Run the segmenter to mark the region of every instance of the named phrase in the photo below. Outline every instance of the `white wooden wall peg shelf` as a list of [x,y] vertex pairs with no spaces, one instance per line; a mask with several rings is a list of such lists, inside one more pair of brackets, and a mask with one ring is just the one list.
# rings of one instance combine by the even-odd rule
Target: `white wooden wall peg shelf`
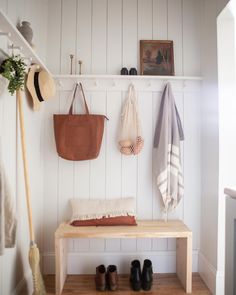
[[133,83],[137,91],[162,91],[164,85],[168,82],[170,82],[172,86],[174,91],[182,91],[186,92],[190,91],[195,92],[200,90],[201,83],[202,77],[176,76],[144,76],[136,75],[138,76],[106,75],[54,75],[55,80],[56,79],[59,92],[60,91],[70,91],[73,87],[76,82],[81,82],[84,84],[86,91],[127,91],[129,84]]
[[[9,42],[7,50],[11,55],[12,47],[13,44],[13,49],[20,53],[20,54],[31,62],[40,65],[40,67],[48,71],[49,71],[45,65],[35,52],[21,34],[14,25],[4,13],[0,9],[0,41],[2,38],[6,38],[10,41]],[[0,44],[2,44],[1,40]]]

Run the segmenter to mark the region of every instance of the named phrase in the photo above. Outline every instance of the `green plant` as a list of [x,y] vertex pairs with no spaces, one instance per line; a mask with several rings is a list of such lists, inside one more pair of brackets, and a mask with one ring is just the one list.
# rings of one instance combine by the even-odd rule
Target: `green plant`
[[15,91],[21,89],[21,91],[24,87],[24,83],[25,77],[26,66],[22,58],[18,55],[14,56],[14,55],[4,60],[0,66],[0,74],[4,77],[9,80],[9,82],[8,89],[11,95],[13,95]]

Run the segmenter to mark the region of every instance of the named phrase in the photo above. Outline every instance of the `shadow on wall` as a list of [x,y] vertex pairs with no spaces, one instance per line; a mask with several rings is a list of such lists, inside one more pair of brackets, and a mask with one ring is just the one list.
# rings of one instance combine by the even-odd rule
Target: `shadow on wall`
[[[27,273],[25,274],[24,267],[23,259],[20,247],[20,245],[17,245],[17,250],[15,262],[15,268],[14,266],[15,272],[14,277],[15,279],[14,286],[16,286],[15,293],[20,290],[20,294],[18,295],[23,295],[30,294],[30,290],[29,292],[30,287],[28,286],[27,277]],[[24,288],[21,290],[22,286]],[[25,275],[24,277],[24,273]]]

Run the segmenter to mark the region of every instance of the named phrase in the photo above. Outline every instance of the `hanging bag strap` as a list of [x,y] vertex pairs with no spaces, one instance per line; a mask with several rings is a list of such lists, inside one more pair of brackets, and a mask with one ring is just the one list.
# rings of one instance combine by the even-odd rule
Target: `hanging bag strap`
[[85,96],[83,88],[81,81],[80,83],[76,83],[75,90],[74,88],[73,96],[71,104],[69,111],[69,115],[72,115],[73,113],[73,107],[74,101],[76,97],[76,93],[79,86],[80,86],[80,90],[81,90],[84,101],[85,108],[86,110],[86,114],[89,115],[89,111]]

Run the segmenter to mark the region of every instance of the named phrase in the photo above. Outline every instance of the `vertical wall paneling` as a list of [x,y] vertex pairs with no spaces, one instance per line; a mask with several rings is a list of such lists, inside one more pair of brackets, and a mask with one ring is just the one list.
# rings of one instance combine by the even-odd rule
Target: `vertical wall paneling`
[[153,1],[151,0],[138,0],[138,20],[137,24],[138,32],[138,53],[137,68],[139,72],[140,63],[140,59],[139,58],[140,54],[139,49],[139,40],[149,40],[153,39],[153,12],[152,14],[153,8]]
[[[91,72],[92,47],[92,41],[91,43],[92,37],[92,0],[76,0],[78,1],[77,22],[77,58],[78,60],[82,60],[83,63],[82,68],[82,73],[85,74],[90,74]],[[77,73],[79,73],[78,62],[77,64]]]
[[[121,159],[122,157],[118,150],[118,142],[120,129],[121,107],[121,93],[117,91],[107,92],[107,115],[109,119],[106,123],[106,134],[107,138],[106,143],[106,198],[119,198],[121,195],[121,172],[122,166]],[[116,167],[116,169],[113,168]]]
[[[91,161],[87,160],[88,161],[79,161],[74,162],[74,196],[75,198],[84,199],[88,199],[90,195],[90,173]],[[81,238],[82,239],[74,239],[73,243],[74,245],[73,247],[75,252],[78,251],[86,251],[89,249],[89,245],[90,243],[89,239],[85,239]],[[81,114],[85,112],[83,101],[81,98],[81,95],[77,95],[77,98],[74,105],[74,111],[75,113],[79,113]],[[91,110],[91,93],[85,90],[84,88],[85,94],[89,109]],[[71,101],[71,97],[69,100]]]
[[[152,121],[152,116],[146,116],[147,113],[152,114],[152,92],[139,92],[138,100],[140,113],[140,117],[142,129],[144,140],[144,147],[140,154],[138,155],[137,160],[138,169],[137,178],[137,213],[140,219],[152,219],[152,205],[153,207],[152,200],[152,144],[153,140],[152,127],[153,119]],[[145,210],[142,209],[145,207]]]
[[153,0],[138,0],[138,37],[140,39],[138,40],[143,39],[147,40],[152,39],[153,25],[153,13],[152,15],[153,9]]
[[62,0],[52,0],[48,1],[48,23],[47,50],[47,65],[51,72],[56,74],[60,73],[61,67],[61,16],[62,4]]
[[[106,129],[104,129],[103,141],[102,142],[100,153],[98,158],[91,161],[90,184],[90,198],[95,199],[101,198],[105,198],[106,188],[106,156],[105,158],[106,150]],[[91,109],[91,113],[98,114],[106,114],[106,92],[93,92],[92,94]],[[106,122],[105,125],[110,123]]]
[[[5,168],[5,172],[7,176],[11,191],[13,200],[14,207],[16,204],[16,143],[16,99],[15,95],[11,97],[6,89],[5,94],[7,96],[4,100],[3,105],[3,110],[2,114],[3,116],[2,120],[3,126],[1,134],[2,140],[0,148],[1,152],[0,156]],[[15,264],[15,252],[12,253],[6,250],[5,251],[5,256],[3,260],[4,266],[4,270],[2,275],[3,287],[3,294],[11,294],[11,286],[10,282],[15,279],[14,268],[11,266]],[[9,283],[5,283],[9,281]]]
[[[107,115],[109,119],[106,123],[106,193],[105,195],[107,199],[116,198],[121,198],[121,177],[122,161],[122,157],[118,150],[118,140],[120,128],[121,104],[122,98],[122,94],[118,91],[108,91],[107,94],[107,101],[106,105],[107,109]],[[106,239],[105,244],[105,248],[106,252],[116,252],[120,251],[121,243],[119,239]]]
[[[106,195],[106,149],[107,133],[105,128],[100,153],[98,158],[91,161],[90,182],[90,199],[105,199]],[[102,92],[93,92],[91,102],[91,112],[95,114],[106,114],[107,110],[106,101],[106,92],[100,91]],[[91,239],[90,244],[90,251],[103,251],[105,246],[105,241],[101,239]],[[110,123],[106,122],[105,125]]]
[[[61,73],[64,74],[70,74],[70,59],[69,55],[72,54],[74,55],[74,61],[77,59],[76,54],[76,30],[77,22],[76,24],[77,6],[77,1],[75,0],[65,1],[67,0],[62,0],[62,18],[61,45]],[[73,65],[73,73],[75,73],[75,62]]]
[[44,223],[43,238],[44,252],[54,252],[54,233],[58,223],[58,178],[59,172],[58,168],[59,160],[56,150],[55,144],[54,133],[52,122],[53,114],[59,113],[59,91],[56,94],[57,100],[50,100],[47,102],[47,106],[44,111],[44,137],[43,144],[44,176],[44,212],[43,225]]
[[153,0],[153,39],[160,40],[167,40],[168,38],[168,0]]
[[[0,294],[15,294],[15,289],[22,285],[23,279],[28,277],[29,271],[28,259],[27,255],[29,246],[29,240],[28,225],[25,194],[22,159],[20,144],[19,125],[17,127],[16,104],[16,99],[15,95],[11,96],[6,88],[2,92],[2,80],[1,82],[0,105],[0,145],[1,155],[9,182],[15,207],[17,216],[17,247],[10,249],[6,249],[5,253],[0,259]],[[43,108],[37,113],[32,111],[23,95],[23,108],[25,123],[26,143],[30,181],[34,226],[37,244],[43,252],[41,237],[42,228],[43,199],[42,195],[43,191],[43,164],[42,157],[44,154],[41,149],[42,131],[42,118]],[[0,7],[7,15],[15,26],[22,20],[27,20],[31,22],[35,34],[33,41],[35,45],[37,53],[43,58],[45,57],[46,48],[47,6],[47,0],[38,1],[34,0],[0,0]],[[0,36],[0,48],[7,51],[8,37]],[[28,293],[32,293],[31,284],[28,284]],[[16,49],[15,54],[19,53]],[[49,217],[48,221],[51,221]]]
[[[198,4],[194,1],[176,0],[117,0],[73,0],[69,2],[64,0],[58,1],[49,0],[49,14],[53,7],[57,13],[51,12],[55,19],[56,26],[49,16],[48,47],[48,60],[49,68],[60,73],[60,64],[63,73],[68,73],[69,59],[67,64],[67,58],[73,48],[78,59],[83,61],[83,74],[118,74],[121,67],[139,67],[139,39],[174,40],[175,70],[176,75],[186,74],[191,75],[199,75],[199,64],[197,44],[199,44]],[[118,83],[112,80],[113,89],[108,89],[102,85],[94,86],[86,92],[87,82],[85,82],[85,91],[93,113],[107,114],[110,120],[106,124],[102,147],[98,158],[91,161],[77,162],[72,165],[63,160],[59,160],[59,165],[56,169],[58,159],[56,155],[52,156],[52,164],[46,164],[46,178],[53,170],[57,169],[59,183],[52,182],[52,188],[46,180],[45,191],[45,207],[48,193],[55,196],[54,202],[58,212],[58,221],[69,215],[67,202],[71,195],[76,198],[111,198],[131,196],[136,197],[136,207],[138,219],[159,219],[164,217],[161,198],[156,185],[156,170],[155,151],[152,147],[156,120],[158,115],[161,96],[161,91],[152,91],[143,89],[138,92],[139,104],[145,141],[144,151],[137,157],[128,157],[120,154],[117,147],[117,141],[121,108],[127,92],[120,89]],[[131,253],[135,256],[143,252],[158,251],[166,256],[154,261],[165,270],[174,269],[173,256],[175,245],[175,240],[160,239],[123,239],[119,240],[109,239],[104,240],[84,239],[76,239],[70,246],[69,270],[72,272],[83,271],[84,267],[77,267],[78,261],[72,257],[79,257],[89,250],[86,257],[92,263],[98,262],[110,252],[111,264],[117,252],[122,257]],[[170,214],[169,218],[182,218],[193,227],[194,232],[197,237],[199,221],[197,212],[196,221],[191,222],[190,217],[194,208],[200,205],[195,193],[188,201],[182,200],[176,211]],[[185,103],[189,96],[185,94],[181,82],[175,81],[173,85],[175,98],[188,136],[190,131],[191,109],[186,117]],[[191,144],[190,139],[182,145],[181,150],[183,154],[185,172],[190,183],[196,185],[200,176],[198,170],[191,174],[191,164],[186,164],[189,148]],[[68,97],[61,90],[61,110],[68,108]],[[197,121],[193,120],[193,133],[190,138],[196,141],[197,133]],[[52,220],[52,224],[44,238],[49,237],[55,228],[57,220]],[[44,243],[44,252],[53,252],[50,237],[48,246]],[[78,101],[75,108],[77,112],[84,112]],[[197,92],[194,97],[189,94],[197,105]],[[186,199],[191,187],[186,186]],[[194,243],[194,249],[198,249],[197,238]],[[94,252],[100,257],[93,259]],[[199,158],[199,152],[196,148],[195,152]],[[66,183],[63,188],[62,178]],[[56,152],[51,149],[47,153]],[[47,117],[48,109],[44,111]],[[171,265],[162,267],[166,263]],[[191,207],[190,202],[196,205]]]
[[7,0],[7,14],[8,16],[11,20],[13,24],[17,24],[19,20],[19,17],[22,13],[23,7],[22,2],[24,1],[19,1],[15,2],[14,0]]
[[[185,93],[185,107],[184,112],[185,122],[189,122],[185,126],[185,134],[184,151],[185,155],[184,160],[184,178],[185,188],[184,211],[184,220],[187,225],[193,230],[193,248],[198,250],[199,246],[199,224],[197,221],[200,217],[200,206],[199,197],[201,193],[201,185],[200,178],[196,175],[200,175],[200,168],[199,164],[201,155],[198,151],[200,150],[200,109],[197,97],[199,96],[195,93]],[[189,210],[190,208],[194,208],[194,210]],[[195,153],[195,157],[191,156]],[[194,190],[192,189],[194,186]]]
[[[47,48],[48,58],[47,57],[48,65],[52,72],[59,73],[61,61],[62,73],[69,73],[70,63],[69,54],[74,53],[77,57],[75,61],[77,74],[78,72],[78,59],[81,59],[83,63],[82,70],[84,74],[95,73],[102,74],[106,73],[113,74],[118,74],[121,66],[132,67],[139,67],[139,39],[174,40],[175,70],[176,75],[197,75],[200,73],[199,50],[200,45],[199,20],[200,9],[198,1],[190,0],[191,1],[181,0],[172,1],[164,0],[150,0],[146,1],[142,0],[105,0],[99,1],[93,0],[73,0],[69,1],[61,0],[53,0],[48,3],[49,10],[48,13],[48,44]],[[61,51],[62,59],[58,61]],[[62,44],[62,50],[59,49]]]
[[95,74],[102,74],[106,73],[107,67],[106,63],[107,59],[107,4],[107,0],[93,1],[92,4],[92,61],[92,73]]
[[[77,0],[69,0],[71,1],[62,0],[62,9],[61,32],[61,74],[70,74],[70,69],[71,65],[70,60],[70,54],[74,54],[74,61],[72,65],[72,74],[76,73],[77,59],[77,42],[75,36],[77,36]],[[68,219],[70,211],[68,202],[68,198],[74,198],[74,163],[63,159],[59,158],[59,189],[58,193],[59,211],[59,215],[58,217],[60,221]],[[69,93],[63,93],[63,96],[61,96],[60,111],[62,113],[68,113],[68,108],[64,109],[64,105],[67,104],[68,98]],[[73,249],[74,242],[69,240],[69,249]]]
[[[68,200],[73,198],[75,197],[74,190],[74,162],[72,161],[68,161],[60,157],[59,156],[58,169],[58,224],[59,224],[65,220],[67,220],[70,218],[71,210]],[[63,114],[69,113],[68,112],[70,100],[70,93],[66,91],[60,93],[60,113]],[[69,249],[73,251],[73,243],[70,239],[69,244]]]
[[[153,121],[151,116],[146,117],[146,113],[152,114],[152,92],[139,92],[138,101],[140,113],[140,117],[143,134],[144,140],[144,147],[141,153],[138,155],[137,160],[138,160],[137,165],[138,169],[137,174],[137,214],[140,219],[152,219],[152,209],[153,205],[152,190],[152,148],[153,134],[152,125]],[[151,250],[151,239],[137,239],[137,249],[144,251]],[[145,210],[142,209],[145,208]]]
[[[199,42],[200,38],[200,29],[198,25],[200,12],[200,2],[192,0],[183,0],[183,58],[184,56],[183,63],[183,74],[187,76],[188,75],[200,75],[200,65],[201,67],[200,58],[201,50],[200,45],[201,43]],[[191,36],[196,36],[196,38],[191,38]]]
[[0,0],[0,6],[1,10],[5,13],[7,12],[7,0]]
[[[6,89],[0,99],[1,124],[0,133],[0,156],[5,168],[5,172],[8,178],[9,183],[12,190],[12,196],[14,199],[15,202],[15,193],[16,175],[15,164],[16,159],[15,155],[16,151],[15,141],[16,135],[15,112],[16,110],[15,97],[8,96]],[[11,292],[11,287],[10,283],[6,283],[8,279],[13,280],[14,278],[11,265],[14,264],[14,260],[15,256],[5,250],[5,255],[0,257],[0,272],[0,280],[1,284],[0,289],[3,295]],[[13,121],[12,124],[9,120],[10,117]]]
[[137,0],[123,0],[123,66],[129,68],[133,67],[137,68],[137,64],[139,48],[138,46],[137,25]]
[[[7,52],[7,50],[8,38],[4,36],[0,36],[1,49],[2,49]],[[6,15],[7,13],[7,0],[0,0],[0,8]],[[0,83],[3,83],[3,79],[1,82],[0,80]],[[1,92],[0,95],[2,94]]]
[[[47,40],[48,30],[48,25],[47,21],[42,21],[42,17],[39,17],[39,12],[43,12],[43,19],[47,20],[48,18],[48,0],[43,0],[39,1],[35,0],[24,0],[20,1],[25,3],[21,3],[20,9],[22,9],[21,16],[19,20],[22,21],[26,20],[30,21],[32,29],[33,29],[33,38],[32,42],[35,46],[35,50],[42,60],[42,61],[46,63],[47,44],[48,43],[44,41]],[[19,15],[19,12],[16,13]],[[16,1],[13,2],[16,3]]]
[[182,0],[177,0],[173,1],[168,1],[168,38],[169,40],[173,40],[174,44],[174,57],[175,71],[175,75],[182,75],[183,73],[183,57],[182,55],[183,43],[182,12]]
[[122,0],[109,0],[108,3],[107,14],[108,12],[107,27],[107,73],[110,74],[119,74],[122,67]]

